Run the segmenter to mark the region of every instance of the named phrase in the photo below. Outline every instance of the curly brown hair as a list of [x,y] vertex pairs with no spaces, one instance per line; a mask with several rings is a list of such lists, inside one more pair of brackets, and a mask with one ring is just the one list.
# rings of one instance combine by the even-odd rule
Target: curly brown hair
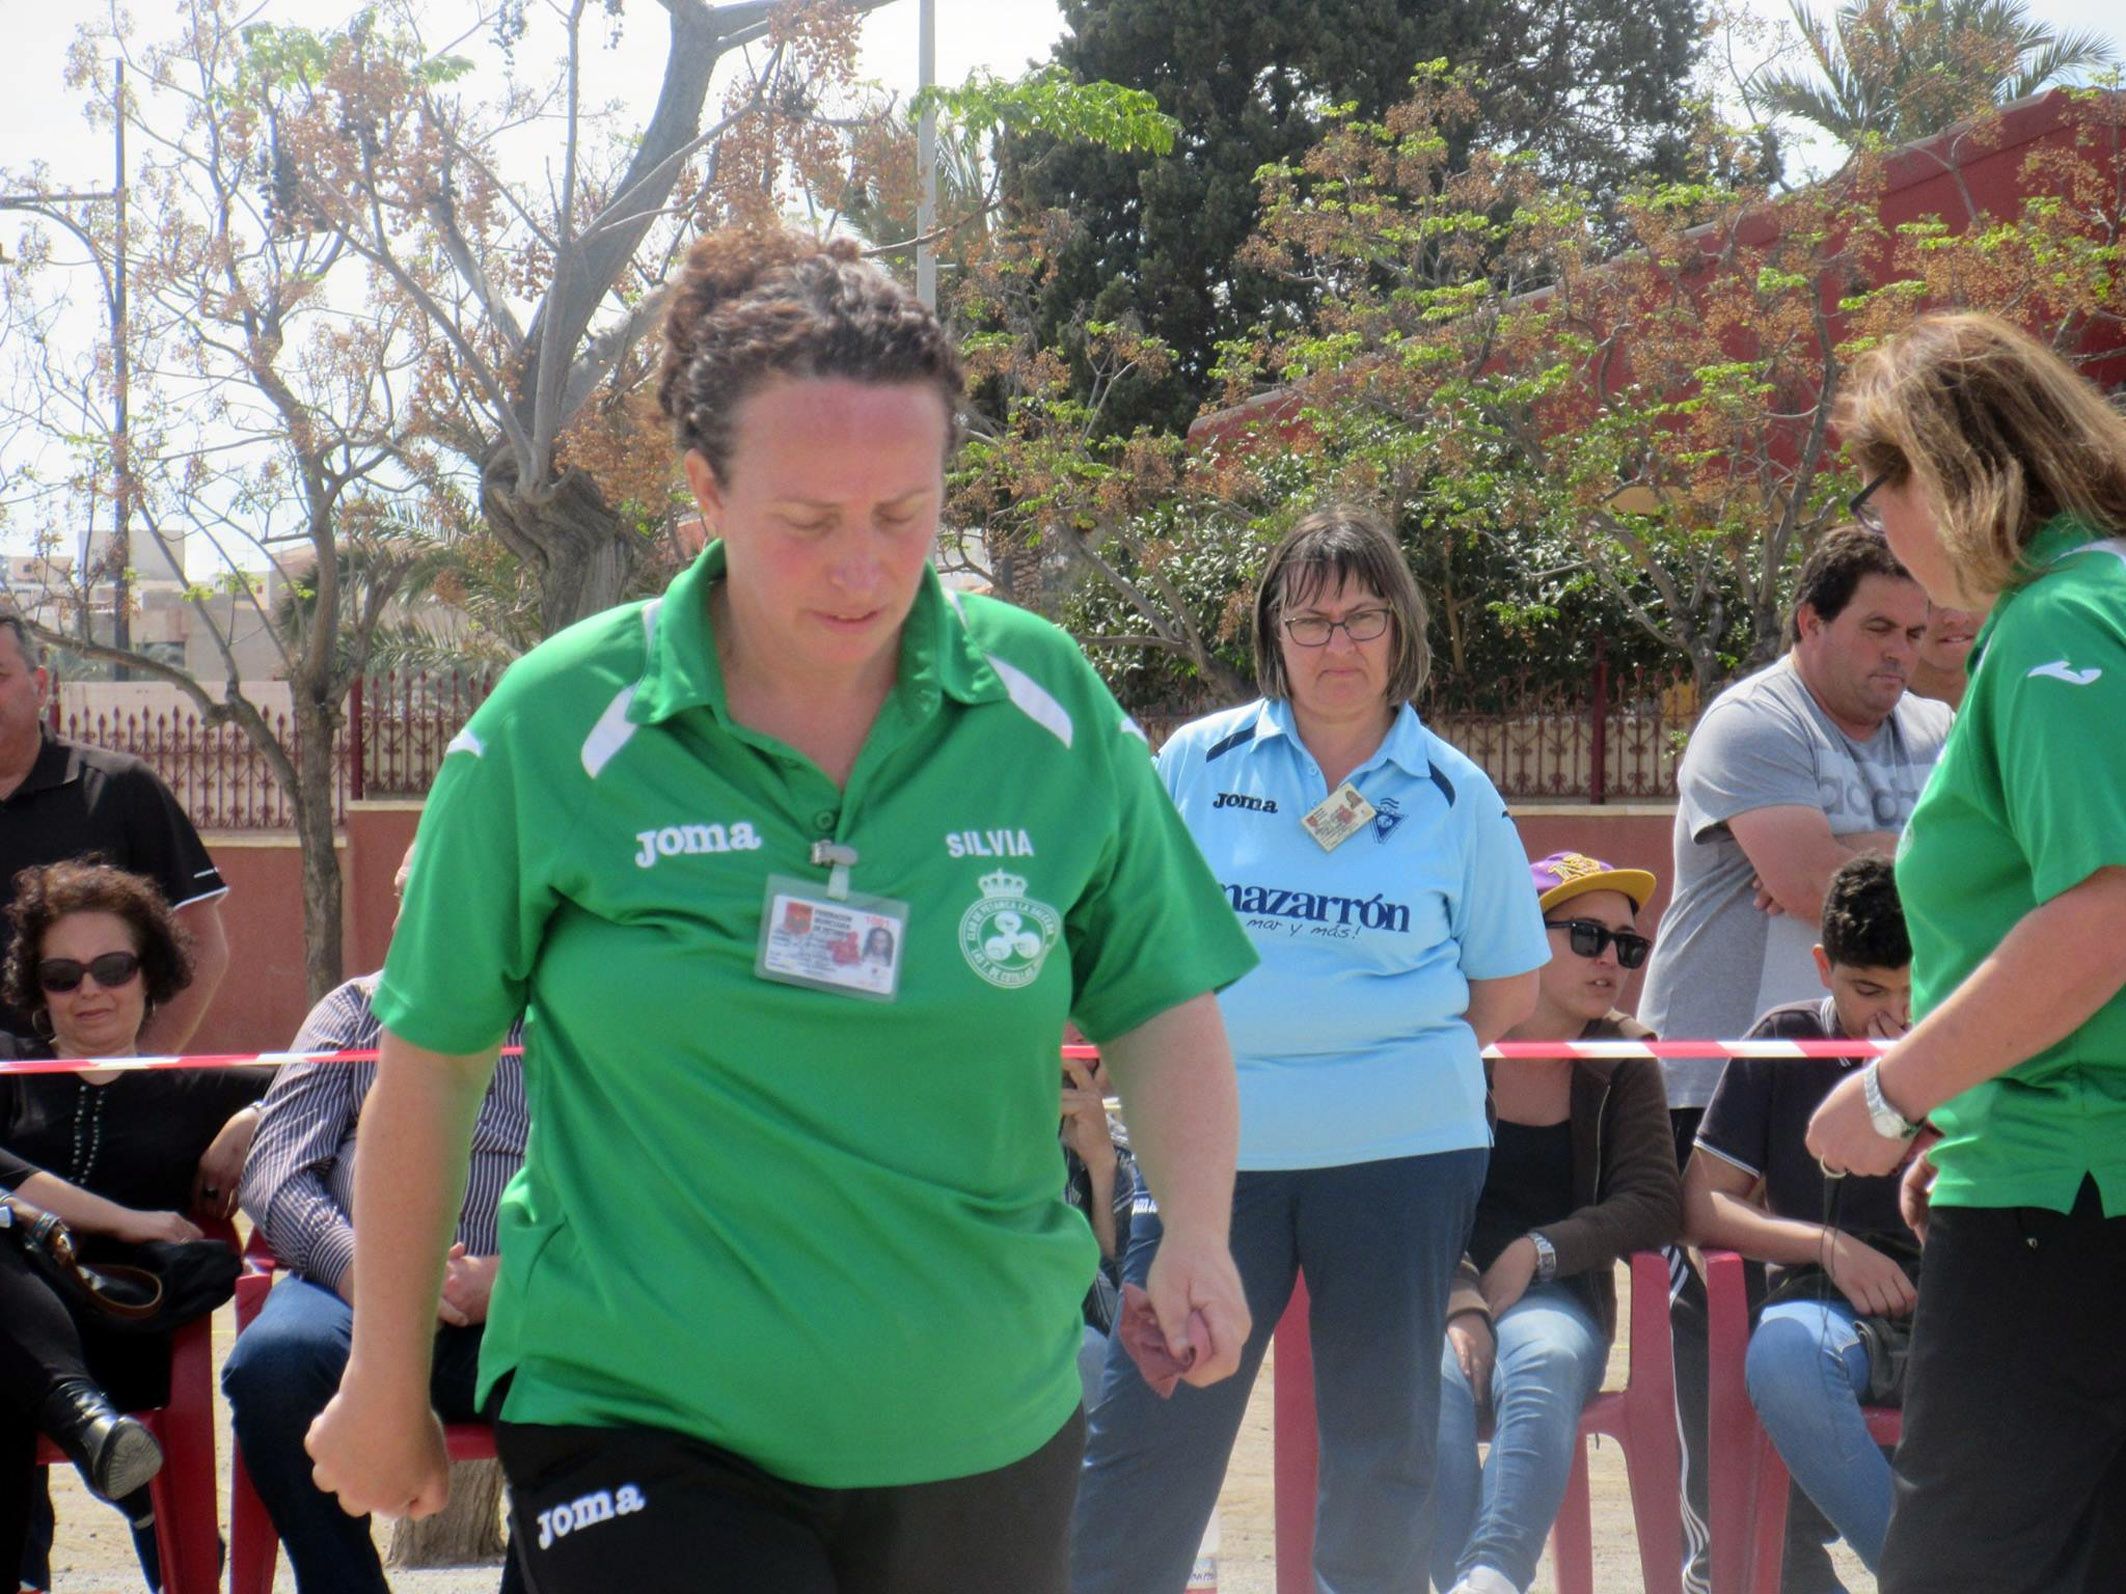
[[848,239],[822,240],[784,227],[734,226],[701,237],[688,255],[664,322],[665,352],[657,399],[682,453],[699,450],[720,480],[728,481],[735,418],[744,400],[770,379],[839,377],[868,383],[933,385],[946,405],[949,448],[955,439],[965,374],[956,348],[934,313]]
[[73,914],[99,912],[115,915],[128,923],[139,959],[150,1011],[189,985],[193,974],[189,937],[177,922],[159,890],[150,880],[100,862],[93,857],[25,868],[15,876],[13,899],[6,911],[15,933],[0,978],[0,992],[15,1009],[33,1017],[47,1008],[47,999],[35,976],[46,935],[59,920]]

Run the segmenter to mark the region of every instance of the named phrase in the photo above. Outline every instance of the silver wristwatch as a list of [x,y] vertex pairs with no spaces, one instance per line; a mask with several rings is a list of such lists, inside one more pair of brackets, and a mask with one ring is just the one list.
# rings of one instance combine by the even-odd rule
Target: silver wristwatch
[[1922,1124],[1907,1119],[1887,1098],[1882,1088],[1879,1075],[1881,1061],[1879,1057],[1868,1064],[1861,1075],[1864,1100],[1875,1133],[1887,1139],[1910,1140],[1919,1132]]
[[1527,1235],[1536,1252],[1535,1282],[1546,1283],[1552,1281],[1556,1273],[1558,1262],[1556,1250],[1550,1241],[1541,1233],[1530,1230]]

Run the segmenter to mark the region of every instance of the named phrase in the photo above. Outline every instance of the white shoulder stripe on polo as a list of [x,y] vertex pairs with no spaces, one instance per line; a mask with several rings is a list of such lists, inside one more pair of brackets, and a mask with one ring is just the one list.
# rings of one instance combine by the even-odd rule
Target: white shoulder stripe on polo
[[1012,702],[1023,712],[1053,734],[1068,748],[1073,745],[1074,725],[1070,715],[1052,695],[1025,673],[995,654],[988,654],[984,657],[1005,684]]
[[[1048,689],[1018,666],[998,658],[994,651],[982,654],[1020,712],[1067,747],[1078,730],[1064,705],[1048,694]],[[958,587],[945,587],[944,592],[963,628],[967,623],[967,606],[961,603]]]
[[2101,540],[2086,544],[2074,551],[2079,552],[2099,551],[2107,553],[2120,560],[2122,564],[2126,564],[2126,536]]
[[[583,745],[581,759],[587,773],[594,781],[610,761],[626,744],[636,729],[627,716],[638,688],[639,682],[623,688],[602,713]],[[646,603],[642,611],[646,668],[654,643],[660,598]]]
[[485,752],[484,743],[469,729],[462,729],[446,746],[445,756],[458,752],[469,752],[475,757],[483,757]]
[[[983,657],[1003,682],[1014,705],[1058,738],[1067,749],[1073,745],[1074,721],[1058,700],[1023,671],[993,653],[985,653]],[[966,614],[960,591],[946,587],[946,596],[962,625],[966,626]]]

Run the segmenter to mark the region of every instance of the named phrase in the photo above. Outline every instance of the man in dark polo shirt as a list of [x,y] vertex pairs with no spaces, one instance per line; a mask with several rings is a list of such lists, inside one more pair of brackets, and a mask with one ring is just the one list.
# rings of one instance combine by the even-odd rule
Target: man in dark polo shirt
[[[195,970],[191,985],[154,1011],[140,1039],[144,1053],[175,1053],[191,1037],[223,975],[229,958],[219,900],[228,890],[175,797],[147,765],[128,755],[51,736],[42,722],[49,682],[37,643],[17,616],[0,615],[0,907],[11,901],[18,870],[95,853],[119,868],[145,875],[161,889],[192,938]],[[29,1033],[25,1016],[0,1003],[0,1030]],[[0,918],[0,957],[12,942],[12,926]]]

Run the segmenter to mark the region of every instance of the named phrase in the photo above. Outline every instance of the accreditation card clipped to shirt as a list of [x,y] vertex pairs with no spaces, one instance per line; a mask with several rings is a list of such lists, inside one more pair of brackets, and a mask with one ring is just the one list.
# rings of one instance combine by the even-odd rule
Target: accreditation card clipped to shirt
[[767,882],[756,968],[757,977],[875,1001],[891,1002],[896,999],[908,916],[908,904],[893,899],[853,893],[837,897],[813,881],[774,874]]

